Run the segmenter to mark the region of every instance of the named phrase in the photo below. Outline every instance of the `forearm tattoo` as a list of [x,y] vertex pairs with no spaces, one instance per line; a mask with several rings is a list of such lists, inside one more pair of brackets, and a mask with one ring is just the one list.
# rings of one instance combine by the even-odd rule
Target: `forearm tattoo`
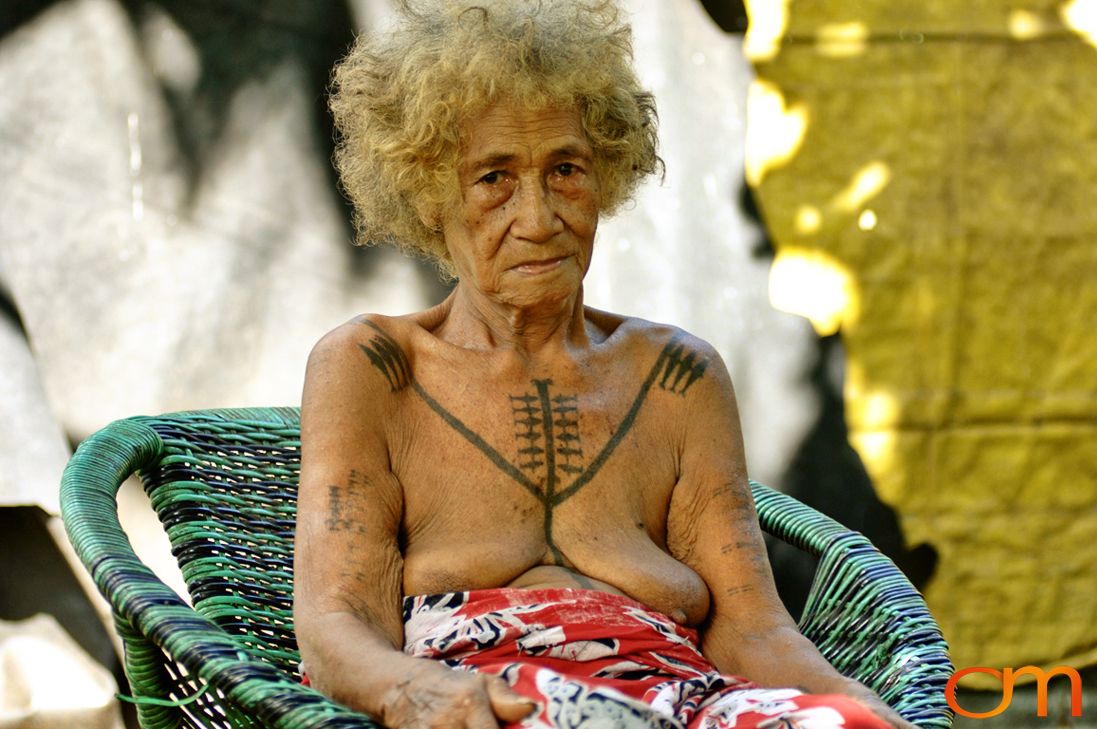
[[588,459],[581,440],[579,425],[580,410],[578,395],[554,392],[552,379],[531,380],[531,391],[508,396],[515,423],[516,459],[506,457],[431,395],[414,379],[405,353],[380,327],[364,318],[358,320],[375,331],[368,345],[359,345],[374,367],[380,371],[394,392],[410,387],[446,424],[480,452],[504,474],[542,504],[545,540],[556,564],[566,564],[566,558],[553,540],[553,511],[591,482],[632,428],[653,386],[684,396],[687,389],[703,376],[708,363],[707,359],[681,342],[683,335],[677,334],[664,346],[619,423],[601,449]]
[[362,496],[368,479],[353,468],[349,474],[345,484],[332,484],[328,486],[328,515],[325,521],[325,525],[330,532],[350,532],[356,534],[363,534],[365,530],[364,526],[352,517],[353,510]]

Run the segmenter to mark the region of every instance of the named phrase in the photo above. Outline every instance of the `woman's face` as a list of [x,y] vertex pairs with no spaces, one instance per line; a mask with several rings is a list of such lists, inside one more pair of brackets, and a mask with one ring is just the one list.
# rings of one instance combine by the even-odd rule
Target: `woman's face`
[[598,217],[600,189],[593,165],[593,153],[575,109],[525,110],[499,104],[491,107],[463,127],[462,148],[457,169],[461,195],[458,203],[443,217],[443,235],[461,283],[499,302],[521,307],[564,300],[578,290],[589,266]]

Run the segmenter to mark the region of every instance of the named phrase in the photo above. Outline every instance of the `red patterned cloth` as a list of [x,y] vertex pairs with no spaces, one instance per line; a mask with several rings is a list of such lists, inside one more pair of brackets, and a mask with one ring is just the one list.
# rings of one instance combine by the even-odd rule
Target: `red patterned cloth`
[[764,689],[744,679],[721,674],[699,653],[697,633],[627,597],[589,590],[559,589],[529,590],[504,588],[404,598],[405,653],[441,661],[454,669],[496,674],[505,679],[516,691],[534,700],[539,708],[526,719],[508,727],[567,729],[854,729],[887,729],[889,725],[849,697],[838,695],[808,695],[793,689]]

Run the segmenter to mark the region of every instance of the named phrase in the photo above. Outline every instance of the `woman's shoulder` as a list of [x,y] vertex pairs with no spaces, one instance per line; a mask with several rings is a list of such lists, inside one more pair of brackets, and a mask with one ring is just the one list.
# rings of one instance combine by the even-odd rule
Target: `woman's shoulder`
[[408,317],[392,316],[370,313],[359,315],[337,326],[323,335],[314,347],[313,352],[330,355],[351,352],[360,352],[361,347],[376,339],[385,340],[399,345],[409,336],[408,331],[413,325],[408,321]]
[[[596,312],[592,320],[614,325],[605,341],[605,354],[622,363],[654,388],[683,396],[708,390],[715,385],[717,392],[731,393],[731,383],[727,368],[720,354],[710,343],[678,326],[650,321],[637,317],[627,317]],[[696,398],[685,398],[691,402]]]
[[714,347],[706,341],[678,326],[656,322],[637,317],[622,315],[586,307],[587,320],[603,333],[606,342],[629,349],[635,352],[650,351],[657,354],[667,348],[686,348],[706,357],[719,356]]
[[[309,357],[308,375],[321,374],[332,377],[347,376],[372,368],[382,373],[391,391],[397,391],[410,382],[411,370],[409,354],[413,330],[419,328],[410,317],[390,316],[378,314],[362,314],[347,321],[328,332],[315,344]],[[361,383],[370,382],[373,378],[354,378]]]

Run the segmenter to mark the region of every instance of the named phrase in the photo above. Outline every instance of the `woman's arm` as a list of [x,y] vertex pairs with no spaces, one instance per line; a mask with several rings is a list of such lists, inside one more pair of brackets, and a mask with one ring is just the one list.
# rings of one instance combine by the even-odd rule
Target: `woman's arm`
[[318,343],[310,356],[302,402],[302,453],[295,552],[294,622],[310,684],[342,703],[380,717],[384,693],[393,685],[404,658],[401,652],[403,637],[401,614],[402,564],[397,538],[402,511],[401,488],[390,471],[383,424],[386,408],[393,406],[355,355],[356,333],[350,324],[333,332]]
[[668,522],[668,544],[671,554],[695,570],[709,587],[712,607],[702,630],[702,652],[722,672],[743,676],[765,687],[791,687],[815,694],[842,693],[858,699],[898,727],[911,727],[868,688],[839,674],[801,633],[778,597],[747,478],[738,413],[731,381],[718,354],[708,345],[695,339],[696,348],[710,360],[705,377],[687,392],[687,418],[682,430],[680,477],[672,497]]
[[302,457],[298,503],[295,563],[294,621],[303,660],[311,685],[341,703],[376,717],[392,727],[425,725],[474,729],[498,727],[495,716],[516,721],[532,708],[500,679],[462,674],[429,660],[410,657],[403,653],[402,597],[403,560],[398,541],[403,506],[401,486],[390,468],[387,427],[401,397],[369,362],[358,346],[366,341],[360,324],[347,324],[321,340],[310,356],[303,397],[301,425]]

